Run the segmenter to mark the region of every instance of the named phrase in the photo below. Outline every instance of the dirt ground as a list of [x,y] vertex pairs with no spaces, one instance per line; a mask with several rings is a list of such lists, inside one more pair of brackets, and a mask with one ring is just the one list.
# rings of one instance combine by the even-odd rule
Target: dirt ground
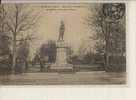
[[97,71],[92,71],[88,72],[84,72],[68,73],[59,73],[55,72],[51,73],[25,73],[16,75],[0,76],[0,84],[3,85],[65,85],[83,85],[87,84],[100,85],[102,84],[107,85],[109,84],[118,85],[118,84],[121,85],[126,83],[126,73],[117,73],[113,72]]

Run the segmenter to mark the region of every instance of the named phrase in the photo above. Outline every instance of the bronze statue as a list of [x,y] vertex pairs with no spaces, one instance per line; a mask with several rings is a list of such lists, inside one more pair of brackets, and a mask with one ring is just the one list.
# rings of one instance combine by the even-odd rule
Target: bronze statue
[[59,36],[58,41],[63,41],[64,40],[63,35],[64,37],[65,26],[62,20],[61,23],[59,31]]

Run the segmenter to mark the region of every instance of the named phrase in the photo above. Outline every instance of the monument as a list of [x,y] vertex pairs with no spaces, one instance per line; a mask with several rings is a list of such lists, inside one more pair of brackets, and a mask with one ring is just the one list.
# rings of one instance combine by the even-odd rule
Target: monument
[[51,70],[62,71],[66,71],[71,70],[72,72],[73,68],[73,65],[72,64],[68,64],[67,59],[67,50],[68,46],[66,42],[65,43],[64,38],[65,26],[63,22],[62,20],[61,23],[59,31],[59,37],[56,43],[56,48],[57,46],[56,50],[57,48],[56,53],[56,58],[55,65],[54,63],[51,67]]

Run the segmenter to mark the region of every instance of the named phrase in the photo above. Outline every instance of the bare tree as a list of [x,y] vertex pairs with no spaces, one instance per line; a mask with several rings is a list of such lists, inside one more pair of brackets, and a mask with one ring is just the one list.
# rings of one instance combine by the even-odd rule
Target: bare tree
[[5,31],[6,25],[6,19],[7,15],[6,17],[7,14],[5,10],[4,5],[0,5],[0,33],[6,32]]
[[9,28],[11,35],[12,33],[12,39],[13,37],[12,42],[13,43],[12,48],[13,49],[12,52],[13,59],[12,66],[12,71],[14,74],[14,70],[16,63],[16,58],[17,56],[16,52],[17,46],[18,36],[32,28],[35,24],[37,20],[37,16],[32,15],[32,11],[30,10],[25,10],[25,7],[27,7],[21,4],[14,4],[16,5],[9,6],[8,9],[8,18],[7,22],[8,30]]
[[[93,15],[92,16],[88,16],[87,21],[89,26],[95,30],[96,34],[92,37],[91,38],[96,41],[96,50],[101,53],[104,54],[105,58],[105,62],[106,66],[109,66],[109,58],[112,52],[113,54],[113,52],[117,54],[118,53],[114,51],[118,48],[119,48],[118,44],[122,44],[120,45],[123,46],[125,43],[124,37],[122,36],[125,36],[125,28],[122,28],[126,25],[124,24],[126,23],[120,24],[121,22],[122,17],[124,16],[125,8],[125,4],[122,4],[118,3],[112,4],[108,3],[110,4],[99,4],[91,10],[93,13]],[[120,40],[122,41],[117,41],[117,39]],[[125,22],[124,19],[122,22]],[[114,45],[115,50],[114,48],[112,47]],[[125,52],[123,49],[122,52]],[[123,24],[125,25],[123,26],[122,26]],[[124,47],[120,47],[122,48]]]

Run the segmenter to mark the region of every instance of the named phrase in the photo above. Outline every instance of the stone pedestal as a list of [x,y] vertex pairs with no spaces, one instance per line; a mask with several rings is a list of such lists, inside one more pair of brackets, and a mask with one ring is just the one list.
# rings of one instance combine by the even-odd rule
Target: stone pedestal
[[67,48],[68,48],[67,44],[63,41],[57,41],[56,45],[57,47],[56,57],[56,61],[55,64],[52,64],[50,69],[53,70],[59,71],[66,70],[67,71],[68,70],[72,70],[73,69],[73,65],[72,64],[68,64],[67,61]]

